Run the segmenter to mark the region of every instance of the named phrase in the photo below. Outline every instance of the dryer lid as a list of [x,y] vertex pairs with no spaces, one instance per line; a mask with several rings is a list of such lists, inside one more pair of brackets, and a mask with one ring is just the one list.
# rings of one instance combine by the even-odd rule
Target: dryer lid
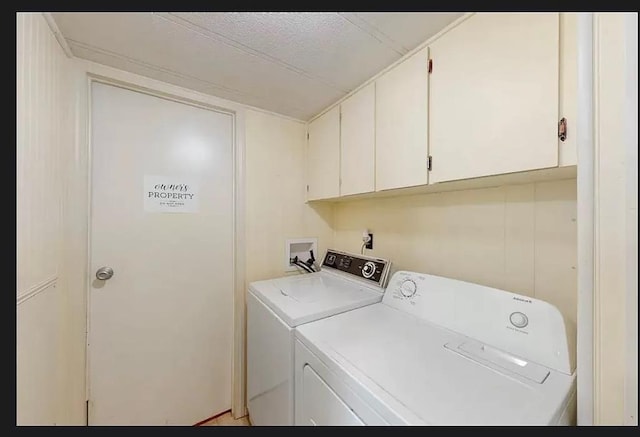
[[458,280],[414,272],[397,271],[390,280],[382,302],[387,305],[476,340],[482,343],[516,356],[559,371],[569,375],[573,373],[575,368],[575,356],[574,337],[568,325],[559,310],[548,302],[498,289]]
[[394,423],[458,424],[477,425],[541,424],[552,423],[560,416],[575,387],[575,375],[566,375],[535,363],[525,360],[515,361],[515,357],[493,348],[481,349],[484,344],[381,303],[372,305],[301,326],[294,335],[339,375],[337,379],[348,381],[348,386],[357,390],[357,395]]

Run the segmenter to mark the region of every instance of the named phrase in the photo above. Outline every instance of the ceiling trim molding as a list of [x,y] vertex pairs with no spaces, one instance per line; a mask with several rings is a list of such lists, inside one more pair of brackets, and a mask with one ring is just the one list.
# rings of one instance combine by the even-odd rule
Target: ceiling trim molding
[[225,111],[237,112],[241,110],[250,110],[263,113],[306,125],[306,121],[295,117],[247,104],[192,88],[172,83],[166,81],[94,61],[84,58],[76,57],[75,61],[80,69],[89,77],[108,82],[133,85],[136,89],[146,88],[156,93],[164,93],[169,96],[188,96],[184,98],[196,102],[201,102],[214,107],[221,108]]
[[223,35],[205,28],[184,18],[175,15],[170,13],[153,13],[158,17],[177,25],[179,25],[206,38],[222,43],[248,54],[269,62],[273,63],[309,79],[319,82],[340,92],[347,93],[348,91],[340,86],[321,77],[312,74],[288,63]]
[[342,12],[337,13],[344,19],[354,26],[361,30],[396,52],[401,56],[405,55],[409,50],[405,47],[378,28],[356,13]]
[[59,29],[51,13],[47,12],[41,13],[55,37],[64,52],[68,58],[75,58],[64,36]]
[[[72,39],[67,39],[72,46],[77,46],[83,49],[115,58],[141,66],[148,69],[173,76],[180,79],[202,83],[205,86],[231,93],[239,97],[251,97],[265,103],[265,98],[251,94],[246,93],[236,89],[227,87],[205,80],[152,64],[104,49],[86,44]],[[250,109],[278,115],[296,121],[305,122],[307,121],[294,117],[266,109],[242,103],[236,100],[230,99],[213,94],[180,85],[172,84],[194,91],[233,101]],[[287,109],[292,109],[298,112],[305,112],[302,108],[287,106]],[[88,59],[84,60],[98,64],[101,63]],[[152,77],[150,78],[162,82],[162,80]],[[120,68],[110,66],[108,67],[123,70]],[[133,74],[141,75],[139,73],[129,72]]]
[[[240,96],[252,96],[250,95],[234,88],[231,88],[221,85],[183,73],[143,61],[124,55],[78,41],[73,39],[69,39],[71,46],[76,46],[89,51],[105,55],[116,58],[142,66],[156,71],[164,73],[183,79],[193,80],[215,88],[236,94]],[[259,98],[260,97],[254,96],[253,97]]]
[[308,123],[323,115],[368,85],[376,80],[384,74],[392,69],[442,36],[475,14],[476,13],[465,13],[464,15],[451,22],[437,33],[420,44],[415,48],[407,53],[399,59],[380,71],[347,94],[312,117],[308,121]]

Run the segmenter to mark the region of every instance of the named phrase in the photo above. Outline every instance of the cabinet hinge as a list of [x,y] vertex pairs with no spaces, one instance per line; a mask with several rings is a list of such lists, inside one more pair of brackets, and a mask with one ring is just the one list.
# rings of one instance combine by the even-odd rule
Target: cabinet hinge
[[428,73],[431,74],[433,69],[433,63],[432,59],[429,59],[428,62]]
[[432,156],[430,155],[428,155],[427,164],[427,170],[430,171],[432,170]]
[[566,118],[563,117],[558,123],[558,137],[561,141],[565,142],[567,135],[567,122]]

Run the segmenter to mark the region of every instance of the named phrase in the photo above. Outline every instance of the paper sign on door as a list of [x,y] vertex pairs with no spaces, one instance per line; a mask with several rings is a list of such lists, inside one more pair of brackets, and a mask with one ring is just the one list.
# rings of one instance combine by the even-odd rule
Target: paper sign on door
[[199,210],[199,194],[198,185],[192,179],[188,179],[177,177],[172,177],[149,175],[144,175],[144,208],[145,212],[165,213],[197,213]]

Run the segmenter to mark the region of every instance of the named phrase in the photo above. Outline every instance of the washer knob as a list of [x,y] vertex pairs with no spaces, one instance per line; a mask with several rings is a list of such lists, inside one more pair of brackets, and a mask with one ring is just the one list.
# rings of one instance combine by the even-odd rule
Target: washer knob
[[376,268],[376,267],[374,263],[370,261],[369,261],[364,264],[364,265],[362,269],[362,275],[367,279],[372,277],[375,272]]
[[520,312],[513,312],[510,316],[510,321],[515,327],[519,328],[523,328],[527,326],[528,324],[528,318],[524,313]]

